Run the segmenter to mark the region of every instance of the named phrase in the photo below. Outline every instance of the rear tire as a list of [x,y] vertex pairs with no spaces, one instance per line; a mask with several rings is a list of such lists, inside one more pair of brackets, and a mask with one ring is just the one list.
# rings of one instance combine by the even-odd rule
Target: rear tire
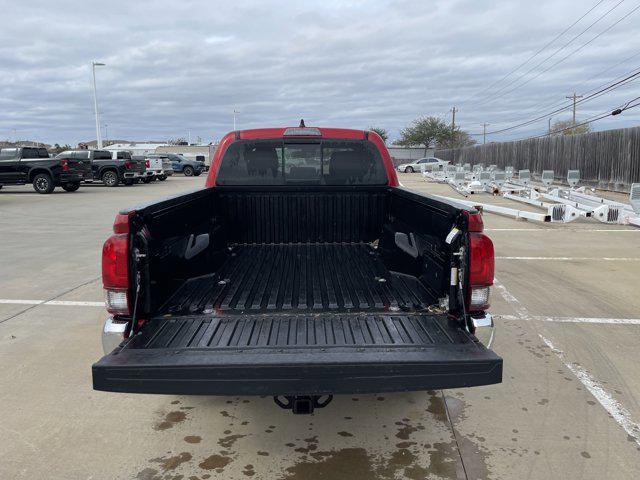
[[55,185],[50,175],[43,173],[36,175],[33,180],[33,186],[35,191],[40,194],[49,194],[53,192],[55,188]]
[[80,182],[73,182],[71,183],[67,183],[62,185],[63,190],[67,192],[73,192],[77,191],[80,187]]
[[153,177],[147,176],[149,177],[145,177],[142,179],[143,183],[148,184],[153,180]]
[[166,175],[161,175],[163,176],[159,176],[158,179],[160,181],[164,181],[168,178],[167,177]]
[[123,182],[124,185],[127,186],[132,186],[134,184],[134,180],[132,179],[125,179]]
[[200,176],[202,172],[201,171],[199,172],[195,172],[194,175],[196,177]]
[[189,166],[185,166],[183,172],[184,176],[188,176],[189,177],[194,175],[194,171],[193,167]]
[[414,169],[411,167],[406,167],[405,169],[405,173],[414,173]]
[[108,187],[114,187],[118,186],[119,182],[119,180],[118,176],[116,172],[111,170],[108,170],[102,174],[101,181],[102,179],[103,184],[107,186]]

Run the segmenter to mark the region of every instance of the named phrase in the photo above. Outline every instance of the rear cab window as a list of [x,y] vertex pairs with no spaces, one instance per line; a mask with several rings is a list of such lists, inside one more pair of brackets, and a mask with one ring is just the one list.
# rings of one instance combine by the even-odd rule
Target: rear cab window
[[93,156],[94,160],[103,160],[112,159],[112,153],[108,151],[104,151],[96,150],[92,153],[94,154]]
[[382,158],[377,148],[370,141],[334,139],[311,140],[301,139],[278,139],[274,140],[239,140],[230,145],[223,156],[217,178],[217,185],[386,185],[388,181]]

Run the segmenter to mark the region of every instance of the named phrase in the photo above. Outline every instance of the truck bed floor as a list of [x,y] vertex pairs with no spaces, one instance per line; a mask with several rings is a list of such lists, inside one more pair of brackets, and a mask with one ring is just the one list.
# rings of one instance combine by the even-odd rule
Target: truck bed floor
[[414,311],[423,309],[437,301],[416,277],[388,271],[375,250],[367,244],[272,244],[268,245],[243,245],[234,247],[229,258],[216,273],[188,280],[177,291],[164,306],[161,313],[184,314],[210,313],[226,311],[238,313],[321,311]]

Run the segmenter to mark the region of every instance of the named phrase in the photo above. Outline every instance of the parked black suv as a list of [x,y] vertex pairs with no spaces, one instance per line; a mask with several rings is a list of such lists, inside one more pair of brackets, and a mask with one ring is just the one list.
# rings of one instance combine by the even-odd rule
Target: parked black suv
[[79,189],[81,181],[91,177],[91,166],[89,161],[85,161],[69,156],[58,156],[54,158],[50,158],[46,148],[27,147],[0,148],[0,188],[4,185],[23,185],[31,182],[36,192],[46,194],[53,192],[56,186],[61,186],[65,191],[72,192]]
[[105,150],[71,150],[60,153],[56,158],[69,158],[80,159],[86,161],[90,161],[93,175],[93,180],[101,182],[110,187],[115,187],[121,182],[127,185],[133,185],[134,182],[146,176],[146,167],[144,161],[134,160],[129,152],[125,151],[112,152]]

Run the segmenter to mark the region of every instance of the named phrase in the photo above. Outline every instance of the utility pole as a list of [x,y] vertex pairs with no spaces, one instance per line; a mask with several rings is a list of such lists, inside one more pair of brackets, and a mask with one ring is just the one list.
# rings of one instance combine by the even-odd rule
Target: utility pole
[[452,115],[452,132],[451,147],[453,148],[455,145],[455,115],[458,110],[455,106],[451,109]]
[[548,120],[548,134],[550,137],[551,133],[551,123],[552,117],[549,117]]
[[105,143],[109,144],[108,143],[108,124],[105,123]]
[[102,148],[102,141],[100,128],[97,97],[96,83],[95,68],[98,66],[105,66],[105,64],[93,61],[92,64],[93,84],[94,104],[95,115],[97,142],[97,148],[100,149]]
[[482,124],[483,128],[483,144],[486,144],[486,127],[490,125],[491,124],[485,123]]
[[573,125],[577,124],[576,123],[576,99],[584,97],[581,95],[576,95],[576,92],[574,91],[573,95],[569,96],[566,96],[567,99],[572,99],[573,101]]

